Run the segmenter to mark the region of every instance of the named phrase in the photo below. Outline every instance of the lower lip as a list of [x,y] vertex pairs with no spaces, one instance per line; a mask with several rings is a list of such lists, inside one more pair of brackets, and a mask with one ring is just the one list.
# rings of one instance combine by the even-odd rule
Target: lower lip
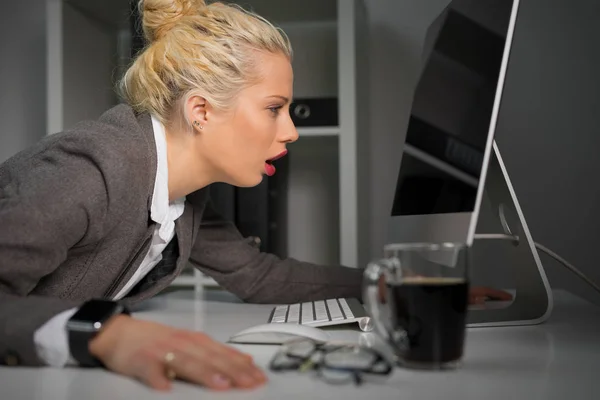
[[276,170],[276,168],[272,165],[273,164],[265,163],[265,172],[268,176],[272,176],[275,174]]

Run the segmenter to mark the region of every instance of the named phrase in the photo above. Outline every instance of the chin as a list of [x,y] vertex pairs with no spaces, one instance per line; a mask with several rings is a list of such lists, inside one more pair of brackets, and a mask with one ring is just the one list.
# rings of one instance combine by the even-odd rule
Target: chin
[[238,187],[247,188],[254,187],[258,185],[262,182],[263,178],[263,174],[257,176],[253,176],[237,177],[237,179],[233,179],[229,182],[228,183],[234,186]]

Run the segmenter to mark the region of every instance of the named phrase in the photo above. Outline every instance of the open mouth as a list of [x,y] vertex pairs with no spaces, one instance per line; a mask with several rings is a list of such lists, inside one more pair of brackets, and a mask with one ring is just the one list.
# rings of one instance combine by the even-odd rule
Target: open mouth
[[272,176],[275,174],[276,170],[272,163],[277,160],[283,157],[287,154],[287,150],[286,150],[274,157],[266,160],[265,163],[265,171],[268,176]]
[[267,160],[268,163],[272,163],[272,162],[277,160],[283,157],[287,154],[287,150],[284,151],[276,156]]

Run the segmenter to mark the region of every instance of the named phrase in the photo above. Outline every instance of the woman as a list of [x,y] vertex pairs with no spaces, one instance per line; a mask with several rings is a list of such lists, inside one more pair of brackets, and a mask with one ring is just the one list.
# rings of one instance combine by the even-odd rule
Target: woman
[[[163,290],[189,262],[215,279],[220,285],[248,302],[289,303],[335,297],[360,297],[362,276],[361,270],[337,266],[323,267],[262,253],[213,211],[206,187],[216,181],[243,187],[258,185],[265,175],[276,173],[272,160],[285,155],[286,145],[299,138],[288,111],[292,92],[291,48],[285,37],[264,19],[234,7],[216,3],[206,6],[203,0],[144,0],[139,3],[148,44],[123,77],[120,87],[125,103],[110,109],[97,120],[80,123],[70,130],[46,138],[0,165],[0,360],[9,365],[102,365],[111,370],[140,380],[158,390],[168,389],[173,375],[214,389],[249,388],[265,383],[265,376],[249,357],[202,334],[141,321],[120,312],[119,304],[134,304]],[[79,323],[100,320],[103,327],[86,336]],[[497,295],[487,290],[478,291],[481,296]]]

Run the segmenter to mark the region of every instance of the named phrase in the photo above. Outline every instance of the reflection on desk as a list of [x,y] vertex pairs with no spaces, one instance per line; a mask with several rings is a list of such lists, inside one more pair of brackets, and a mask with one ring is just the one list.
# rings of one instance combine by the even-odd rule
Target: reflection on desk
[[[546,400],[593,399],[600,390],[600,381],[597,377],[600,366],[600,308],[566,292],[555,291],[555,313],[545,325],[517,327],[473,328],[468,330],[464,366],[456,371],[435,372],[413,371],[397,368],[391,378],[384,381],[368,382],[358,388],[351,385],[332,386],[308,374],[267,372],[270,380],[265,386],[256,390],[216,393],[182,382],[176,383],[167,398],[184,399],[202,398],[207,399],[280,399],[284,398],[313,399],[339,398],[364,400],[365,396],[380,399],[492,399],[542,399]],[[165,398],[165,394],[154,392],[136,381],[101,370],[34,368],[0,368],[0,386],[3,399],[78,399],[95,400],[144,398],[145,400]],[[161,322],[182,328],[202,330],[218,340],[226,342],[230,335],[267,318],[272,306],[244,304],[225,293],[210,291],[200,294],[189,291],[179,291],[156,297],[147,302],[135,313],[137,317]],[[265,368],[278,347],[266,345],[233,345],[255,357],[256,362]],[[347,327],[328,330],[334,339],[374,343],[375,335]]]

